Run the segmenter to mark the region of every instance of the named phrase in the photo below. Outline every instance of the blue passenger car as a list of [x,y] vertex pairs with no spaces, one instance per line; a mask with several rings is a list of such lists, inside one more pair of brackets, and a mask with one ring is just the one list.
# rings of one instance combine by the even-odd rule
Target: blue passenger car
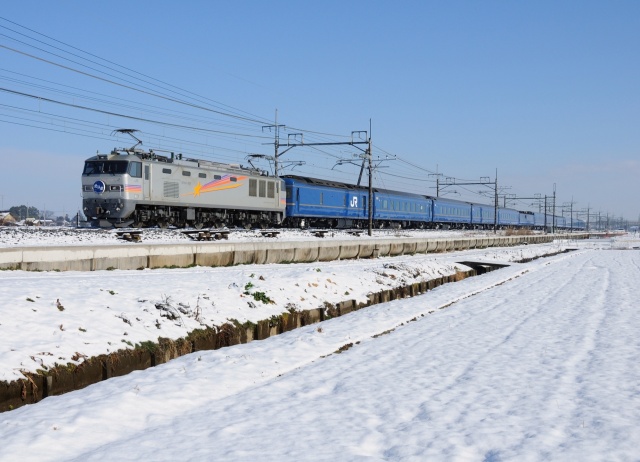
[[529,228],[533,228],[535,225],[535,216],[533,212],[527,211],[520,211],[518,212],[519,216],[519,225],[520,227]]
[[518,211],[511,209],[500,207],[498,210],[498,225],[501,227],[515,227],[519,226],[519,215]]
[[412,227],[423,228],[429,226],[432,220],[432,201],[429,197],[415,194],[375,189],[374,194],[374,220],[377,226],[402,227]]
[[362,220],[368,219],[368,192],[367,188],[337,182],[292,176],[283,177],[287,192],[286,213],[286,222],[288,226],[299,227],[316,226],[339,227],[354,227],[359,225]]
[[[543,229],[545,226],[545,214],[541,212],[534,212],[534,227],[537,229]],[[547,218],[546,223],[547,227],[550,226],[550,218],[548,215]]]
[[586,230],[586,223],[584,220],[577,218],[573,218],[573,230],[582,231]]
[[471,226],[471,217],[472,207],[470,203],[459,201],[439,197],[433,199],[433,221],[436,226],[442,227],[463,228]]
[[482,229],[486,229],[491,227],[494,225],[495,209],[493,205],[482,204],[472,203],[472,224],[474,228]]

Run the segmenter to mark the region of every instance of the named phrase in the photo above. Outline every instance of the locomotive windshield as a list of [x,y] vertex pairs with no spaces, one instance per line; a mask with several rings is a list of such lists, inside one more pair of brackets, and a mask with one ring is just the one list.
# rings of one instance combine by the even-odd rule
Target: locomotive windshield
[[115,161],[97,160],[99,161],[86,161],[84,168],[83,175],[106,174],[124,174],[128,173],[133,177],[141,177],[141,162]]

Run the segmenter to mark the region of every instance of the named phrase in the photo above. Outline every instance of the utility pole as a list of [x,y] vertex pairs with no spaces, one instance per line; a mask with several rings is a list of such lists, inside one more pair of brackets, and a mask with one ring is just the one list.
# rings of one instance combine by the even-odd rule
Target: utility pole
[[[576,217],[580,217],[582,215],[586,214],[586,221],[585,226],[586,226],[585,230],[589,232],[592,223],[590,219],[592,215],[595,219],[599,217],[599,214],[590,212],[590,205],[588,205],[587,208],[576,212]],[[598,227],[596,224],[596,228]]]
[[[492,183],[488,177],[481,177],[481,181],[477,182],[466,182],[462,183],[456,182],[454,178],[447,178],[445,184],[444,182],[444,187],[454,185],[493,185],[494,189],[494,220],[493,229],[495,234],[497,231],[498,205],[498,192],[497,171],[496,167],[496,175],[495,179]],[[483,178],[487,178],[487,180],[483,182]]]
[[279,151],[280,147],[279,136],[279,131],[281,127],[286,127],[283,125],[278,125],[278,111],[276,108],[275,113],[275,124],[271,125],[263,126],[263,130],[266,128],[270,129],[273,128],[274,130],[274,154],[273,158],[274,164],[274,176],[277,177],[279,176],[279,157],[283,154],[290,149],[290,148],[281,153]]
[[573,200],[573,195],[572,198],[571,202],[565,203],[562,206],[562,212],[563,216],[566,209],[568,208],[570,212],[570,232],[574,231],[573,230],[573,204],[575,203]]
[[495,199],[494,208],[494,234],[497,233],[497,229],[498,207],[498,195],[497,168],[496,169],[495,181],[494,188]]
[[587,214],[586,227],[586,231],[589,231],[589,227],[590,215],[589,210],[590,212],[590,204],[588,204],[587,207]]
[[573,196],[571,196],[571,207],[569,207],[569,215],[571,218],[569,225],[569,232],[572,232],[573,230]]
[[371,118],[370,121],[370,127],[368,140],[367,155],[368,160],[369,188],[368,218],[368,235],[372,237],[373,217],[373,201],[372,178],[372,154],[371,131]]
[[440,177],[443,175],[440,173],[435,172],[437,173],[433,174],[428,174],[428,176],[435,176],[436,178],[436,197],[439,197],[440,181]]
[[[279,158],[284,154],[295,147],[304,146],[325,146],[348,145],[354,146],[364,152],[366,151],[355,145],[364,144],[370,145],[371,141],[370,136],[368,141],[353,141],[353,134],[368,133],[365,131],[351,131],[352,140],[345,142],[333,142],[311,143],[305,143],[303,137],[303,133],[292,133],[288,134],[287,140],[286,144],[280,144],[279,129],[286,126],[277,124],[277,109],[276,114],[275,125],[267,125],[262,127],[263,129],[274,129],[274,156],[270,156],[255,154],[248,156],[254,158],[263,158],[274,162],[274,176],[279,177],[280,169],[280,163]],[[281,152],[280,147],[287,147]],[[294,164],[300,165],[300,162],[294,162]],[[294,141],[292,143],[292,137]]]
[[274,129],[275,133],[274,150],[275,151],[274,156],[274,176],[278,178],[279,166],[279,157],[278,153],[279,147],[279,126],[277,122],[278,111],[276,108],[275,113],[275,120]]
[[552,234],[555,234],[556,222],[556,185],[554,182],[553,191],[553,202],[552,229]]
[[547,223],[548,208],[547,207],[547,197],[548,197],[545,193],[544,200],[544,230],[545,234],[548,232]]

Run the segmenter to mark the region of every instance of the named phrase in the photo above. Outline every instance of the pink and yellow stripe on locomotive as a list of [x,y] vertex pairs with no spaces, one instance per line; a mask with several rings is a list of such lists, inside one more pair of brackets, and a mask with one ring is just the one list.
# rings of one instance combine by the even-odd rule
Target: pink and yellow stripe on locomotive
[[231,179],[232,175],[225,175],[219,179],[208,182],[203,185],[198,181],[192,193],[188,193],[185,195],[193,195],[194,197],[198,196],[203,193],[205,193],[223,190],[236,188],[242,186],[242,181],[248,177],[246,176],[241,176],[233,175],[233,177],[237,180],[232,182]]
[[125,185],[124,190],[127,193],[141,193],[142,191],[142,186],[140,185]]

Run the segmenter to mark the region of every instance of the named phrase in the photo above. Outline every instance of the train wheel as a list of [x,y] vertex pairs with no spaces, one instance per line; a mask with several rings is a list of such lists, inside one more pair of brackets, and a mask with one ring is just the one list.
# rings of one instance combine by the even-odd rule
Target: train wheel
[[204,223],[200,222],[197,222],[193,224],[193,226],[194,228],[199,230],[203,228],[204,227]]
[[157,225],[160,229],[167,229],[168,227],[168,223],[165,221],[159,221],[158,220]]

